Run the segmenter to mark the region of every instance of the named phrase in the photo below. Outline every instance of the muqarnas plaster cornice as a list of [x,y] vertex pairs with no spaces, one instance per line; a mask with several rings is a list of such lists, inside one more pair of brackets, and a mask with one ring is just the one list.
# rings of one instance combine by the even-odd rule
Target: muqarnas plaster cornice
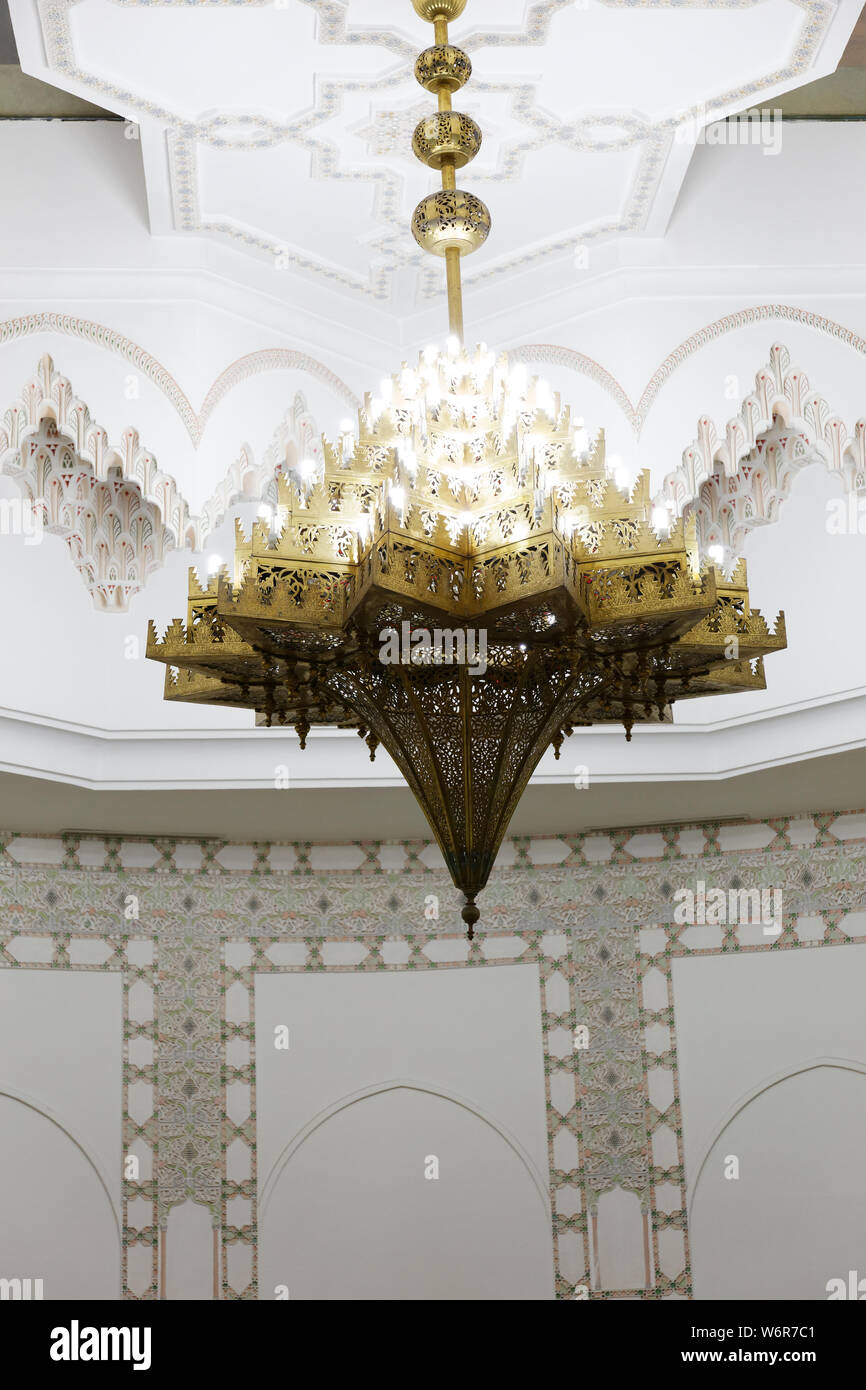
[[98,609],[122,610],[163,560],[166,551],[184,540],[189,523],[189,511],[173,480],[161,472],[152,453],[142,446],[134,429],[123,430],[119,443],[112,444],[106,431],[94,421],[86,404],[74,395],[70,382],[56,371],[51,357],[45,355],[18,400],[4,412],[0,429],[0,472],[14,479],[33,511],[37,538],[43,529],[66,540],[72,558]]
[[710,547],[721,547],[727,566],[740,554],[750,529],[778,520],[781,506],[800,471],[817,462],[841,479],[849,496],[866,489],[866,418],[857,420],[852,435],[820,394],[812,390],[807,375],[792,363],[787,347],[776,342],[770,350],[768,364],[757,373],[755,390],[744,398],[739,411],[720,434],[707,414],[698,420],[698,436],[684,451],[680,467],[666,478],[656,501],[677,515],[694,514],[701,553],[706,554]]
[[41,357],[35,373],[0,420],[0,472],[14,480],[34,515],[22,529],[30,540],[41,539],[42,531],[65,538],[72,558],[98,610],[123,612],[173,547],[200,550],[234,503],[248,501],[276,502],[276,475],[302,456],[320,457],[321,443],[317,427],[300,392],[280,422],[260,463],[256,462],[248,445],[243,447],[198,515],[193,515],[175,480],[160,469],[154,454],[142,446],[135,428],[123,429],[119,442],[113,445],[106,430],[94,420],[87,404],[76,396],[68,379],[57,371],[50,356]]

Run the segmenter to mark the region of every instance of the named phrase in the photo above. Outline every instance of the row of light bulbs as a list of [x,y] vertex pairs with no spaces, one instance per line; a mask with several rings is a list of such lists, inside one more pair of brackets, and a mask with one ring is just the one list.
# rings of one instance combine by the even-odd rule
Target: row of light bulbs
[[[430,392],[435,388],[438,394],[438,368],[457,364],[463,351],[459,339],[453,336],[447,340],[444,351],[431,343],[420,356],[427,371],[427,406],[439,404],[431,401]],[[517,398],[527,395],[530,379],[526,364],[518,363],[498,379],[496,391],[506,389]],[[630,496],[635,478],[619,454],[611,454],[606,461],[607,470],[620,490]],[[652,528],[661,537],[669,536],[675,520],[674,504],[670,502],[665,506],[656,504],[651,515]],[[540,378],[535,380],[535,406],[556,421],[556,396],[548,382]],[[379,396],[371,399],[370,414],[374,423],[393,400],[393,380],[387,377],[381,382]],[[354,422],[346,417],[338,425],[342,457],[347,460],[353,457],[356,443]],[[305,484],[312,484],[323,470],[324,463],[307,456],[294,466],[298,476]],[[409,440],[401,440],[397,447],[399,463],[409,472],[412,483],[417,470],[417,455]],[[405,366],[401,379],[401,390],[406,400],[418,396],[421,383],[421,374]],[[575,419],[573,449],[578,457],[588,453],[590,441],[583,419]],[[478,352],[478,365],[484,376],[497,366],[497,356],[482,343]],[[407,501],[405,489],[398,483],[391,483],[389,491],[390,501],[397,510],[403,512]],[[451,471],[472,488],[479,482],[480,471],[457,466]],[[725,562],[725,549],[720,545],[710,545],[707,551],[709,560],[719,566]],[[223,567],[223,558],[213,553],[208,560],[208,574],[213,575]],[[457,514],[456,518],[462,529],[470,528],[476,517],[468,511]],[[264,505],[259,510],[258,516],[273,526],[275,515],[274,508]],[[370,530],[370,520],[363,516],[355,524],[363,540]],[[545,492],[555,485],[555,478],[549,473],[545,480]],[[524,441],[531,449],[533,441],[530,433]],[[466,397],[467,402],[478,398]]]

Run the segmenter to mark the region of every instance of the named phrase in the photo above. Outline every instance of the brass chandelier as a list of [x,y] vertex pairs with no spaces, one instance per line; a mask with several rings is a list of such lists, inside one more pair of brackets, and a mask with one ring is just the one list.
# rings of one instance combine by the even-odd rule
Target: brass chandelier
[[542,755],[582,726],[620,722],[629,738],[635,722],[670,723],[675,700],[765,688],[762,657],[786,646],[783,614],[772,631],[750,603],[743,560],[729,576],[699,558],[694,523],[670,520],[654,529],[647,471],[627,493],[608,472],[602,432],[591,439],[546,385],[482,347],[470,352],[464,347],[460,259],[487,240],[491,217],[480,199],[456,187],[456,171],[477,155],[483,137],[475,121],[452,110],[452,96],[472,75],[469,57],[448,41],[448,24],[463,12],[467,0],[412,0],[417,14],[434,24],[435,43],[416,60],[415,77],[438,98],[438,113],[420,121],[412,141],[418,159],[441,172],[442,189],[419,203],[411,227],[421,248],[445,258],[451,337],[445,350],[429,349],[362,405],[359,426],[324,444],[324,462],[279,475],[278,524],[258,521],[247,539],[238,525],[233,577],[225,567],[203,587],[191,570],[186,623],[176,619],[160,642],[151,622],[146,655],[167,665],[165,699],[252,709],[267,727],[295,726],[302,749],[312,726],[356,728],[374,755],[380,744],[390,753],[424,812],[464,901],[462,913],[470,939],[480,914],[475,897],[484,888],[516,806]]

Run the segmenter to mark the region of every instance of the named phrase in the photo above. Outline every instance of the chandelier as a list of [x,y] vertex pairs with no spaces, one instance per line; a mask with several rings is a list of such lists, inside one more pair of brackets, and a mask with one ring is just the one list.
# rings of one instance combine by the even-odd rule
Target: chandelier
[[743,560],[728,574],[699,556],[693,516],[686,522],[652,506],[647,471],[628,489],[606,466],[603,432],[591,437],[546,384],[482,346],[471,352],[464,346],[460,259],[487,240],[491,217],[480,199],[456,187],[456,171],[477,155],[482,137],[476,122],[452,109],[452,96],[472,75],[468,54],[449,43],[448,24],[462,13],[467,0],[412,0],[417,14],[433,23],[435,43],[416,60],[415,77],[438,98],[438,112],[420,121],[412,138],[415,155],[441,174],[442,188],[419,203],[411,227],[419,246],[445,260],[451,337],[366,397],[356,429],[347,421],[335,443],[324,439],[323,458],[279,473],[277,519],[256,521],[248,538],[238,525],[234,573],[223,567],[204,587],[191,570],[186,622],[175,620],[160,641],[151,622],[146,655],[166,664],[166,700],[251,709],[267,727],[294,726],[302,748],[315,725],[356,729],[374,755],[381,744],[397,765],[430,824],[462,901],[469,938],[480,915],[476,897],[485,886],[513,813],[542,756],[583,726],[621,723],[629,740],[634,723],[669,723],[678,699],[764,689],[763,656],[786,646],[783,615],[772,632],[750,603]]

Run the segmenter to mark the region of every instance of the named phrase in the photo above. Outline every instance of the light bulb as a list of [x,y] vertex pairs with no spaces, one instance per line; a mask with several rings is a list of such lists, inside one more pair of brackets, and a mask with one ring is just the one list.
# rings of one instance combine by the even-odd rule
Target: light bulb
[[517,364],[511,371],[509,383],[511,389],[516,395],[521,396],[525,395],[528,383],[528,370],[524,364]]
[[724,548],[720,545],[716,544],[708,547],[707,553],[709,558],[714,564],[721,565],[724,560]]
[[260,507],[258,511],[258,518],[271,521],[273,515],[272,508],[265,504]]
[[306,479],[314,477],[318,471],[316,462],[310,458],[306,458],[299,464],[299,471],[301,476]]
[[439,356],[439,350],[436,345],[430,344],[424,350],[422,356],[426,365],[431,366],[435,365]]
[[389,378],[385,378],[380,383],[380,394],[383,401],[386,405],[391,402],[393,395],[393,381]]
[[617,487],[623,490],[630,490],[631,482],[630,474],[620,455],[616,454],[611,454],[607,460],[607,471],[613,475]]
[[474,515],[470,512],[466,511],[459,514],[458,520],[463,527],[468,528],[472,526],[475,520]]
[[670,520],[667,508],[663,506],[656,505],[653,509],[652,514],[652,526],[656,531],[663,530],[667,530],[670,524]]
[[223,566],[224,562],[221,556],[214,554],[208,558],[208,573],[211,575],[218,573]]
[[554,415],[555,404],[552,390],[547,380],[539,379],[536,384],[536,407],[550,416]]
[[450,335],[446,344],[448,353],[451,358],[455,358],[459,355],[461,346],[459,338],[455,335]]
[[405,507],[406,498],[404,489],[400,487],[392,487],[390,493],[392,504],[398,509],[402,511]]

